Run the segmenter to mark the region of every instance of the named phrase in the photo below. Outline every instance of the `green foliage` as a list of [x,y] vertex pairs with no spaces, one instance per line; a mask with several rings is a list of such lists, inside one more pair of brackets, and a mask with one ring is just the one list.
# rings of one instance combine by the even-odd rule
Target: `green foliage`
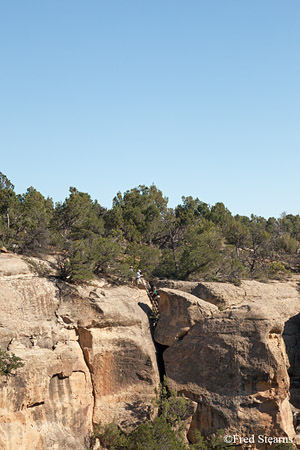
[[14,212],[17,202],[17,197],[14,191],[14,186],[2,172],[0,172],[0,241],[1,245],[9,246],[13,230],[11,230],[11,223]]
[[207,440],[203,437],[199,430],[195,430],[194,435],[194,440],[193,444],[190,445],[190,450],[207,450],[208,448],[208,444]]
[[9,229],[10,226],[9,219],[9,211],[13,201],[15,197],[14,188],[14,186],[2,172],[0,172],[0,212],[1,216],[5,214],[6,225]]
[[163,382],[159,386],[159,391],[156,391],[156,398],[154,402],[155,406],[158,407],[159,416],[164,417],[167,422],[173,427],[180,423],[185,414],[190,403],[190,401],[183,396],[185,395],[178,396],[176,391],[169,388],[167,379],[165,376]]
[[179,254],[178,250],[177,252],[173,249],[167,247],[163,249],[161,255],[158,267],[156,269],[154,272],[154,275],[159,277],[166,278],[177,279],[179,276],[179,266],[177,256]]
[[127,450],[133,450],[186,450],[187,447],[182,436],[172,428],[170,424],[164,416],[160,416],[151,421],[147,421],[143,423],[133,432],[128,441]]
[[241,279],[247,277],[246,269],[242,263],[239,256],[233,246],[227,246],[223,249],[219,264],[218,269],[216,273],[217,277],[216,278],[217,280],[228,281],[238,286],[241,284]]
[[17,369],[24,366],[24,363],[23,363],[21,358],[17,357],[15,354],[0,350],[0,374],[3,375],[10,375]]
[[184,280],[194,278],[212,276],[215,272],[217,268],[219,260],[221,256],[222,239],[217,229],[210,227],[206,230],[199,227],[197,228],[188,229],[184,236],[185,240],[183,250],[179,259],[179,270],[180,278]]
[[181,226],[185,226],[196,225],[202,217],[203,218],[208,219],[211,215],[209,207],[206,203],[200,201],[198,198],[194,199],[191,196],[187,197],[182,196],[182,205],[178,205],[175,210],[175,214],[178,222]]
[[163,197],[162,192],[155,186],[146,187],[142,185],[138,187],[125,192],[123,196],[119,192],[113,201],[113,208],[106,220],[110,229],[120,229],[128,242],[134,242],[151,244],[154,239],[157,238],[160,233],[161,224],[165,213],[166,213],[167,199]]
[[120,450],[124,449],[129,450],[187,450],[182,433],[181,420],[186,412],[188,406],[190,402],[182,396],[178,397],[175,391],[169,389],[166,377],[156,393],[155,405],[158,409],[158,415],[153,421],[147,420],[139,425],[133,432],[127,435],[121,432],[118,426],[114,423],[106,425],[97,425],[94,436],[98,438],[102,446],[110,450]]
[[210,215],[210,219],[213,223],[218,224],[224,234],[226,231],[230,225],[232,221],[232,216],[230,212],[225,206],[223,203],[219,202],[212,206],[211,208]]
[[292,450],[296,447],[291,443],[279,443],[275,445],[275,450]]
[[121,262],[122,258],[121,259],[122,249],[120,239],[117,237],[106,237],[100,236],[95,240],[93,248],[95,263],[95,273],[99,275],[100,274],[105,274],[114,273],[119,267],[119,263]]
[[201,433],[197,430],[194,433],[193,445],[192,443],[190,446],[190,450],[232,450],[235,448],[234,447],[224,441],[224,438],[225,434],[224,430],[219,430],[209,438],[204,438]]
[[128,449],[128,439],[126,435],[122,433],[117,424],[113,423],[103,425],[100,423],[95,427],[94,437],[99,439],[101,444],[104,448],[108,448],[110,450],[115,450]]
[[126,251],[126,261],[129,266],[138,267],[142,268],[142,271],[145,277],[148,278],[152,276],[159,264],[160,258],[160,252],[158,248],[144,244],[140,244],[133,242],[127,246]]
[[279,280],[289,275],[289,271],[285,268],[281,262],[277,261],[275,262],[270,262],[267,266],[266,270],[268,278],[272,279],[276,279]]
[[105,212],[96,201],[94,202],[88,194],[80,192],[75,188],[71,186],[69,197],[61,204],[57,204],[52,222],[52,228],[55,234],[55,246],[61,250],[61,254],[58,260],[58,272],[61,279],[75,282],[86,281],[92,278],[95,270],[99,270],[102,262],[98,260],[101,256],[101,245],[100,240],[104,231],[104,221],[102,216]]
[[18,250],[22,253],[43,253],[47,251],[48,246],[50,239],[50,222],[53,212],[53,203],[51,199],[45,199],[42,194],[32,187],[30,187],[24,195],[18,196],[18,203],[14,209],[15,215],[12,216],[11,221],[11,226],[13,230],[12,242],[17,246]]
[[95,445],[94,439],[99,439],[102,447],[108,450],[213,450],[231,450],[234,448],[224,442],[224,430],[219,430],[209,438],[205,439],[200,432],[196,430],[193,437],[193,444],[187,444],[184,438],[182,421],[191,402],[183,396],[178,396],[176,391],[169,389],[166,377],[156,393],[154,404],[158,409],[158,416],[152,420],[147,420],[139,425],[133,432],[127,434],[121,431],[116,423],[112,423],[105,425],[100,424],[96,426],[92,441]]
[[224,430],[219,430],[209,438],[208,443],[208,448],[213,450],[213,449],[217,450],[234,449],[234,447],[229,444],[225,442],[224,441],[224,437],[225,433]]
[[299,247],[299,241],[297,240],[289,234],[285,233],[286,234],[281,234],[276,240],[276,246],[278,250],[286,253],[295,254],[297,251]]
[[113,423],[106,425],[97,425],[94,436],[99,439],[102,447],[111,450],[183,450],[187,450],[187,446],[184,442],[182,437],[179,437],[177,432],[170,426],[165,417],[160,416],[155,418],[153,421],[148,420],[140,424],[133,432],[128,435],[124,434],[118,427],[117,424]]
[[262,280],[285,278],[290,271],[300,271],[300,215],[284,214],[278,219],[272,217],[267,220],[262,217],[233,216],[222,202],[211,206],[191,196],[182,197],[182,203],[174,209],[168,207],[168,201],[154,184],[149,187],[142,185],[127,191],[123,195],[119,192],[114,199],[112,209],[106,210],[88,195],[71,186],[69,195],[64,202],[54,204],[31,186],[23,195],[15,195],[13,183],[0,171],[0,245],[22,254],[33,255],[53,252],[58,260],[58,276],[68,282],[80,282],[88,280],[95,276],[111,276],[115,282],[127,282],[132,278],[129,268],[141,269],[146,278],[157,277],[188,280],[208,280],[227,281],[239,285],[242,279],[251,278]]
[[92,248],[86,240],[77,240],[73,241],[69,248],[71,249],[69,261],[69,266],[70,280],[77,282],[89,280],[93,278],[93,273],[95,265],[92,255]]

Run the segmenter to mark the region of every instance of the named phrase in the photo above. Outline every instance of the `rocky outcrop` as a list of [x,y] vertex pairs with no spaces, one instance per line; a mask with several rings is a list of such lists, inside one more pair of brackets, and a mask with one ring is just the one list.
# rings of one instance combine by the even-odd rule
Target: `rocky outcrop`
[[160,317],[155,332],[155,340],[159,343],[168,346],[172,345],[175,341],[183,338],[194,324],[213,314],[219,312],[217,307],[190,294],[181,292],[182,291],[171,289],[164,289],[159,291],[160,295],[159,305]]
[[[219,429],[226,429],[242,436],[263,434],[269,436],[286,436],[293,437],[295,433],[292,416],[292,406],[290,402],[288,366],[295,363],[288,358],[283,337],[285,328],[285,340],[289,335],[290,351],[298,365],[294,379],[300,380],[300,358],[295,347],[295,327],[300,329],[298,319],[287,328],[286,323],[298,315],[300,308],[300,299],[296,281],[286,283],[271,283],[267,285],[254,282],[244,282],[241,288],[226,284],[205,283],[206,299],[227,308],[223,311],[216,311],[198,318],[187,330],[182,338],[171,341],[170,336],[174,337],[174,323],[165,321],[165,304],[174,302],[173,311],[178,307],[173,291],[163,288],[163,300],[160,306],[163,319],[164,332],[159,334],[161,344],[170,345],[163,355],[166,373],[172,387],[198,403],[197,410],[193,418],[189,436],[192,440],[194,430],[199,429],[205,434],[210,434]],[[191,303],[191,295],[181,292],[182,312],[187,323],[191,320],[188,311]]]
[[101,281],[79,288],[62,283],[57,284],[55,279],[41,278],[32,273],[25,261],[11,254],[0,254],[0,348],[21,357],[25,365],[17,370],[15,376],[0,376],[0,448],[4,450],[55,450],[68,450],[84,448],[84,439],[91,433],[94,423],[115,420],[124,426],[132,426],[151,414],[151,402],[158,379],[155,350],[152,340],[147,313],[151,309],[146,293],[135,288],[105,286]]
[[[95,423],[116,421],[121,427],[129,429],[151,416],[154,391],[159,379],[155,351],[150,330],[148,316],[152,309],[146,291],[133,287],[113,287],[100,280],[81,287],[58,282],[49,270],[47,279],[37,276],[23,259],[9,253],[0,253],[0,348],[13,353],[22,358],[25,365],[17,370],[15,376],[0,376],[0,448],[4,450],[68,450],[84,448],[84,439],[89,436]],[[208,435],[221,427],[240,435],[295,436],[291,408],[300,409],[300,318],[299,279],[284,283],[274,282],[268,284],[246,281],[239,287],[224,283],[195,283],[173,282],[160,291],[160,318],[154,335],[158,343],[168,347],[163,354],[166,373],[172,387],[193,401],[185,419],[185,426],[192,440],[195,428]]]
[[[272,308],[279,308],[288,316],[296,311],[299,304],[299,278],[295,277],[288,282],[272,281],[267,283],[263,283],[253,280],[246,280],[242,281],[240,287],[229,283],[211,282],[190,282],[166,280],[158,282],[156,285],[163,289],[168,288],[179,290],[193,295],[205,301],[213,304],[217,306],[221,309],[231,308],[247,304],[269,304],[269,309],[272,313]],[[289,310],[285,313],[286,308]]]

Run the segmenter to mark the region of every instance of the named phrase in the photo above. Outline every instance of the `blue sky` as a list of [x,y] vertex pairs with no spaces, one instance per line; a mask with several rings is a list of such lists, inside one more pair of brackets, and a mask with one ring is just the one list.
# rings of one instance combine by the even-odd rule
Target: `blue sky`
[[150,0],[88,0],[12,0],[8,2],[0,0],[0,48],[1,62],[0,81],[0,170],[13,182],[18,193],[24,192],[31,185],[56,201],[64,200],[71,185],[89,193],[104,206],[109,207],[115,194],[142,184],[156,184],[169,199],[169,206],[176,206],[184,195],[191,195],[211,204],[221,201],[234,213],[277,217],[284,211],[295,214],[300,212],[299,188],[300,146],[300,2],[296,0]]

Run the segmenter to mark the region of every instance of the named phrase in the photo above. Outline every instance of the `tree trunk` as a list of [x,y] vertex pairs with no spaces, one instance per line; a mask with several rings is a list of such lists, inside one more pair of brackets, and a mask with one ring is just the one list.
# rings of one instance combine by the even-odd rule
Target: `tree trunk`
[[10,220],[9,211],[9,207],[7,210],[7,215],[6,213],[7,217],[7,227],[9,230],[10,226]]

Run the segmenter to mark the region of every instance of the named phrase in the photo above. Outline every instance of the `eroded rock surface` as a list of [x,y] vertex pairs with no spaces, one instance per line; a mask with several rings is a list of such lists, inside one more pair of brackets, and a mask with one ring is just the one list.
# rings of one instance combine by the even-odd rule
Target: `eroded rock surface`
[[[181,339],[174,340],[163,355],[167,377],[170,379],[172,387],[198,403],[198,407],[193,419],[189,435],[192,439],[194,429],[199,429],[205,434],[210,434],[219,429],[227,429],[242,436],[263,434],[267,436],[286,436],[293,437],[295,433],[292,416],[292,406],[289,401],[290,397],[290,381],[287,368],[293,363],[291,356],[299,364],[292,371],[295,379],[293,397],[298,398],[296,394],[296,385],[300,378],[299,352],[296,348],[295,336],[300,329],[299,317],[287,327],[286,323],[298,315],[300,308],[300,300],[297,282],[263,284],[255,282],[244,282],[241,288],[225,284],[205,283],[206,298],[226,308],[198,318]],[[160,305],[163,317],[166,302],[177,304],[173,292],[163,289],[163,297],[167,296]],[[164,336],[174,336],[174,323],[163,320]],[[185,321],[189,322],[190,318],[188,312],[191,298],[187,298],[185,307],[181,305],[181,312],[185,314]],[[290,343],[290,355],[287,354],[283,336],[284,328]],[[182,292],[181,297],[182,303],[187,294]]]
[[173,289],[163,289],[159,291],[160,295],[159,308],[160,314],[160,318],[155,331],[155,340],[159,343],[168,346],[172,345],[177,340],[183,338],[194,324],[211,315],[218,312],[218,308],[217,307],[194,296],[188,293]]
[[92,290],[80,288],[72,292],[69,287],[62,291],[62,301],[56,314],[70,326],[74,326],[77,330],[80,344],[87,364],[91,373],[95,402],[93,419],[95,423],[116,421],[123,429],[129,429],[145,419],[150,417],[152,408],[151,404],[154,394],[154,390],[159,381],[155,350],[149,328],[149,322],[145,311],[150,312],[150,303],[145,291],[121,287],[104,289],[96,287]]
[[150,407],[158,377],[155,355],[147,314],[150,307],[146,293],[134,288],[112,288],[98,282],[84,288],[78,288],[34,275],[24,260],[12,254],[0,254],[0,349],[9,351],[22,358],[25,365],[17,370],[15,376],[0,376],[0,448],[4,450],[59,450],[68,450],[84,448],[84,439],[92,432],[92,425],[100,420],[108,422],[114,419],[125,425],[131,426],[150,414]]
[[215,305],[223,309],[237,307],[246,304],[270,304],[270,312],[274,306],[284,310],[288,307],[288,315],[294,313],[299,305],[299,285],[300,279],[295,278],[287,282],[271,281],[267,283],[263,283],[253,280],[246,280],[242,281],[240,286],[236,286],[230,283],[210,282],[190,282],[166,280],[156,283],[161,289],[170,288],[189,293],[199,298]]

